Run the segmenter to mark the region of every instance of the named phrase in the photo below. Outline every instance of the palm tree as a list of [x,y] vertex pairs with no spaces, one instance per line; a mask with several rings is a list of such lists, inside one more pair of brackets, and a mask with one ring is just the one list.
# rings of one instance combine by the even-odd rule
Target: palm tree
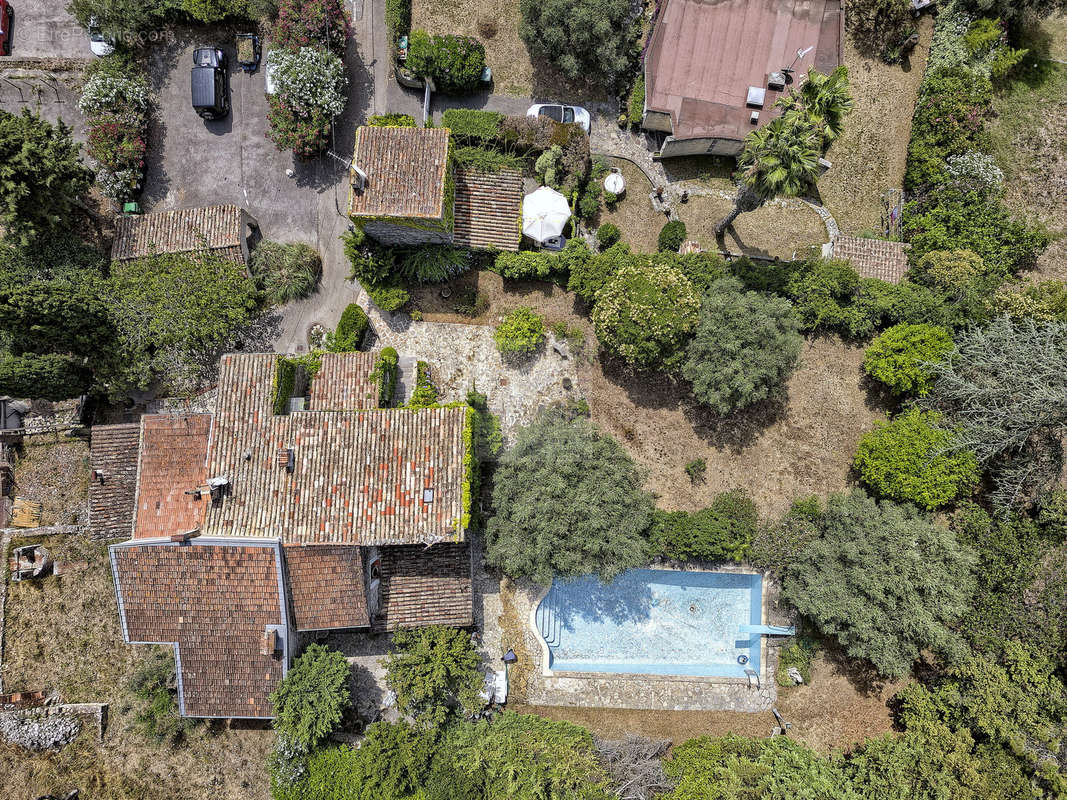
[[848,69],[842,64],[827,75],[810,68],[807,75],[807,79],[800,89],[778,99],[776,106],[783,109],[783,113],[794,111],[806,114],[817,128],[821,128],[822,142],[824,148],[834,141],[842,133],[844,118],[853,107],[853,101],[849,92]]
[[734,208],[716,227],[716,237],[721,236],[740,214],[756,210],[768,200],[778,196],[795,197],[805,190],[817,176],[821,133],[806,114],[790,110],[766,125],[747,135],[743,152],[738,158],[739,170],[738,190]]

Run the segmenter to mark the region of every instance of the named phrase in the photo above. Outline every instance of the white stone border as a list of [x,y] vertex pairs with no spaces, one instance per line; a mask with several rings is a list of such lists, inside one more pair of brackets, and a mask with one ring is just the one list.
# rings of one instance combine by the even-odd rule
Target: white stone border
[[[747,679],[732,678],[725,676],[693,676],[640,673],[554,671],[550,668],[551,656],[550,648],[540,631],[536,621],[537,610],[552,588],[551,583],[540,592],[529,613],[528,624],[541,651],[541,673],[542,677],[585,679],[615,675],[640,678],[655,681],[689,681],[726,684],[747,683]],[[715,569],[686,568],[658,564],[642,568],[669,571],[759,575],[761,582],[761,597],[760,624],[768,625],[768,575],[763,571],[747,569],[740,565],[726,564]],[[770,678],[768,671],[769,645],[766,634],[760,634],[760,669],[758,678],[761,689]]]

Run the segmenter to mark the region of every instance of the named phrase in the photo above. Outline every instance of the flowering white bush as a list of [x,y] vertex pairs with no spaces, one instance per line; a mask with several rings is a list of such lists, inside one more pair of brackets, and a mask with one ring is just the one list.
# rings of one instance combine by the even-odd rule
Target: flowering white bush
[[130,169],[124,169],[114,172],[100,166],[96,172],[96,179],[103,194],[107,197],[122,201],[132,196],[139,185],[142,176],[140,170]]
[[143,78],[114,77],[103,74],[97,74],[90,78],[85,85],[77,107],[87,115],[124,108],[128,109],[131,107],[141,112],[147,111],[149,101],[149,86]]
[[346,92],[348,83],[344,64],[341,58],[327,51],[309,47],[304,47],[297,51],[279,50],[271,52],[271,60],[274,65],[278,96],[284,103],[310,111],[316,108],[331,117],[342,114],[348,100]]
[[1003,183],[1004,175],[993,158],[994,157],[972,150],[967,152],[949,157],[947,161],[948,173],[951,179],[967,188],[983,193],[999,191]]

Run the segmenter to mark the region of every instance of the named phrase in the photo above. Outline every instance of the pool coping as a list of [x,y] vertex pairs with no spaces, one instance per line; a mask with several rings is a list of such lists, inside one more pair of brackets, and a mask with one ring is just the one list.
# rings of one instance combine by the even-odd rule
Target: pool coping
[[[638,678],[646,680],[741,685],[748,685],[749,679],[724,676],[702,676],[670,675],[650,673],[589,672],[553,670],[549,667],[551,660],[551,651],[547,642],[541,634],[536,622],[537,609],[553,587],[551,583],[542,588],[532,605],[527,622],[541,651],[541,676],[559,679],[586,679],[613,676],[621,678]],[[730,565],[709,569],[688,567],[684,568],[658,564],[643,568],[667,571],[725,573],[751,575],[758,575],[761,580],[761,597],[760,624],[767,624],[768,576],[764,571]],[[768,636],[760,635],[760,670],[757,677],[760,689],[769,679],[767,671],[769,653]]]

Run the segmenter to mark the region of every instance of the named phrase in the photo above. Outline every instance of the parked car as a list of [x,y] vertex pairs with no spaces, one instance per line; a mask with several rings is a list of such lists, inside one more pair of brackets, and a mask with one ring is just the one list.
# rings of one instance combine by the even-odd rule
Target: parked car
[[7,0],[0,0],[0,54],[7,56],[11,54],[11,41],[13,22],[13,10],[10,4]]
[[545,117],[561,123],[580,125],[587,135],[591,129],[591,120],[589,112],[584,108],[559,104],[537,104],[530,107],[527,112],[527,116],[534,117]]
[[193,58],[194,62],[191,75],[192,106],[198,115],[207,120],[215,120],[225,117],[230,111],[230,98],[227,71],[227,56],[221,49],[205,47],[194,50]]
[[94,16],[89,18],[88,31],[91,52],[98,57],[108,56],[114,52],[114,45],[106,39],[99,26],[97,18]]

